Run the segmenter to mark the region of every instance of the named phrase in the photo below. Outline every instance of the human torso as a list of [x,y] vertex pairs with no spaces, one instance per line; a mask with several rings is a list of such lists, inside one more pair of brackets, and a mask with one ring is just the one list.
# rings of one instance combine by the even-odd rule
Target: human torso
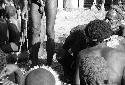
[[[87,49],[80,52],[80,61],[81,59],[80,63],[85,63],[80,65],[82,65],[87,66],[90,70],[91,68],[90,73],[92,73],[92,75],[89,75],[89,73],[85,74],[88,75],[94,80],[98,82],[98,83],[100,82],[104,84],[104,85],[107,84],[103,81],[108,80],[106,81],[112,85],[118,85],[122,82],[120,82],[121,80],[123,69],[125,65],[124,66],[125,58],[125,50],[123,47],[121,50],[116,48],[114,49],[115,48],[105,47],[94,47]],[[85,69],[85,72],[87,72],[87,69]],[[84,73],[80,75],[82,75],[86,73],[82,72]],[[79,67],[83,67],[83,68],[85,67],[81,66]],[[94,71],[95,73],[95,74],[93,73]],[[84,56],[81,55],[86,55]],[[103,80],[100,80],[101,79]]]

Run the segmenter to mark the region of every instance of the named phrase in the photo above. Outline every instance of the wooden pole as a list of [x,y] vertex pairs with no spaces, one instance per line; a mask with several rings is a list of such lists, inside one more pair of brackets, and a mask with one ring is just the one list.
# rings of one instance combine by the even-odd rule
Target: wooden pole
[[78,8],[78,0],[71,0],[71,1],[73,8]]
[[61,10],[63,9],[63,0],[58,0],[58,9]]
[[94,3],[97,4],[97,2],[98,1],[94,0]]
[[79,0],[79,8],[84,8],[84,0]]

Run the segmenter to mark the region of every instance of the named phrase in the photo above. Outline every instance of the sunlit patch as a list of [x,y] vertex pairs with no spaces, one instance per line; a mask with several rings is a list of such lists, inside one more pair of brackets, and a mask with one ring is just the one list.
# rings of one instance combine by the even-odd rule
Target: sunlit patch
[[116,48],[120,43],[120,41],[124,39],[123,37],[119,37],[118,35],[112,35],[112,36],[106,39],[104,39],[104,42],[107,42],[107,46],[112,48]]

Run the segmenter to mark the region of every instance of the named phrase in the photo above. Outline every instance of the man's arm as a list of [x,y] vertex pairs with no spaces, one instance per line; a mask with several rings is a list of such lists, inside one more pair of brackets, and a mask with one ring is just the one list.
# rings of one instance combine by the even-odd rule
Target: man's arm
[[80,85],[80,81],[79,72],[79,66],[80,58],[79,60],[80,56],[79,54],[76,60],[76,68],[75,79],[75,83],[76,85]]
[[28,12],[28,2],[29,1],[25,0],[23,2],[24,5],[22,11],[22,18],[24,19],[25,18],[24,15],[26,15]]

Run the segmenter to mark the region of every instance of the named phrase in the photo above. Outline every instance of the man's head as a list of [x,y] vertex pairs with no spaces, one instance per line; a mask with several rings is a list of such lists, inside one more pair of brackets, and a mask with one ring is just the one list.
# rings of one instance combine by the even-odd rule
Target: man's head
[[5,8],[7,16],[8,16],[8,18],[16,16],[16,12],[17,14],[16,9],[14,6],[6,6]]
[[111,25],[111,29],[114,31],[117,31],[118,30],[120,25],[121,25],[122,16],[121,15],[118,11],[114,9],[110,9],[107,13],[105,18],[106,22],[107,22]]
[[113,31],[111,30],[111,26],[106,22],[103,20],[93,20],[95,21],[90,21],[92,22],[88,23],[85,29],[86,36],[87,36],[90,41],[91,43],[91,41],[94,42],[96,41],[96,43],[101,42],[105,39],[109,37],[113,34]]

